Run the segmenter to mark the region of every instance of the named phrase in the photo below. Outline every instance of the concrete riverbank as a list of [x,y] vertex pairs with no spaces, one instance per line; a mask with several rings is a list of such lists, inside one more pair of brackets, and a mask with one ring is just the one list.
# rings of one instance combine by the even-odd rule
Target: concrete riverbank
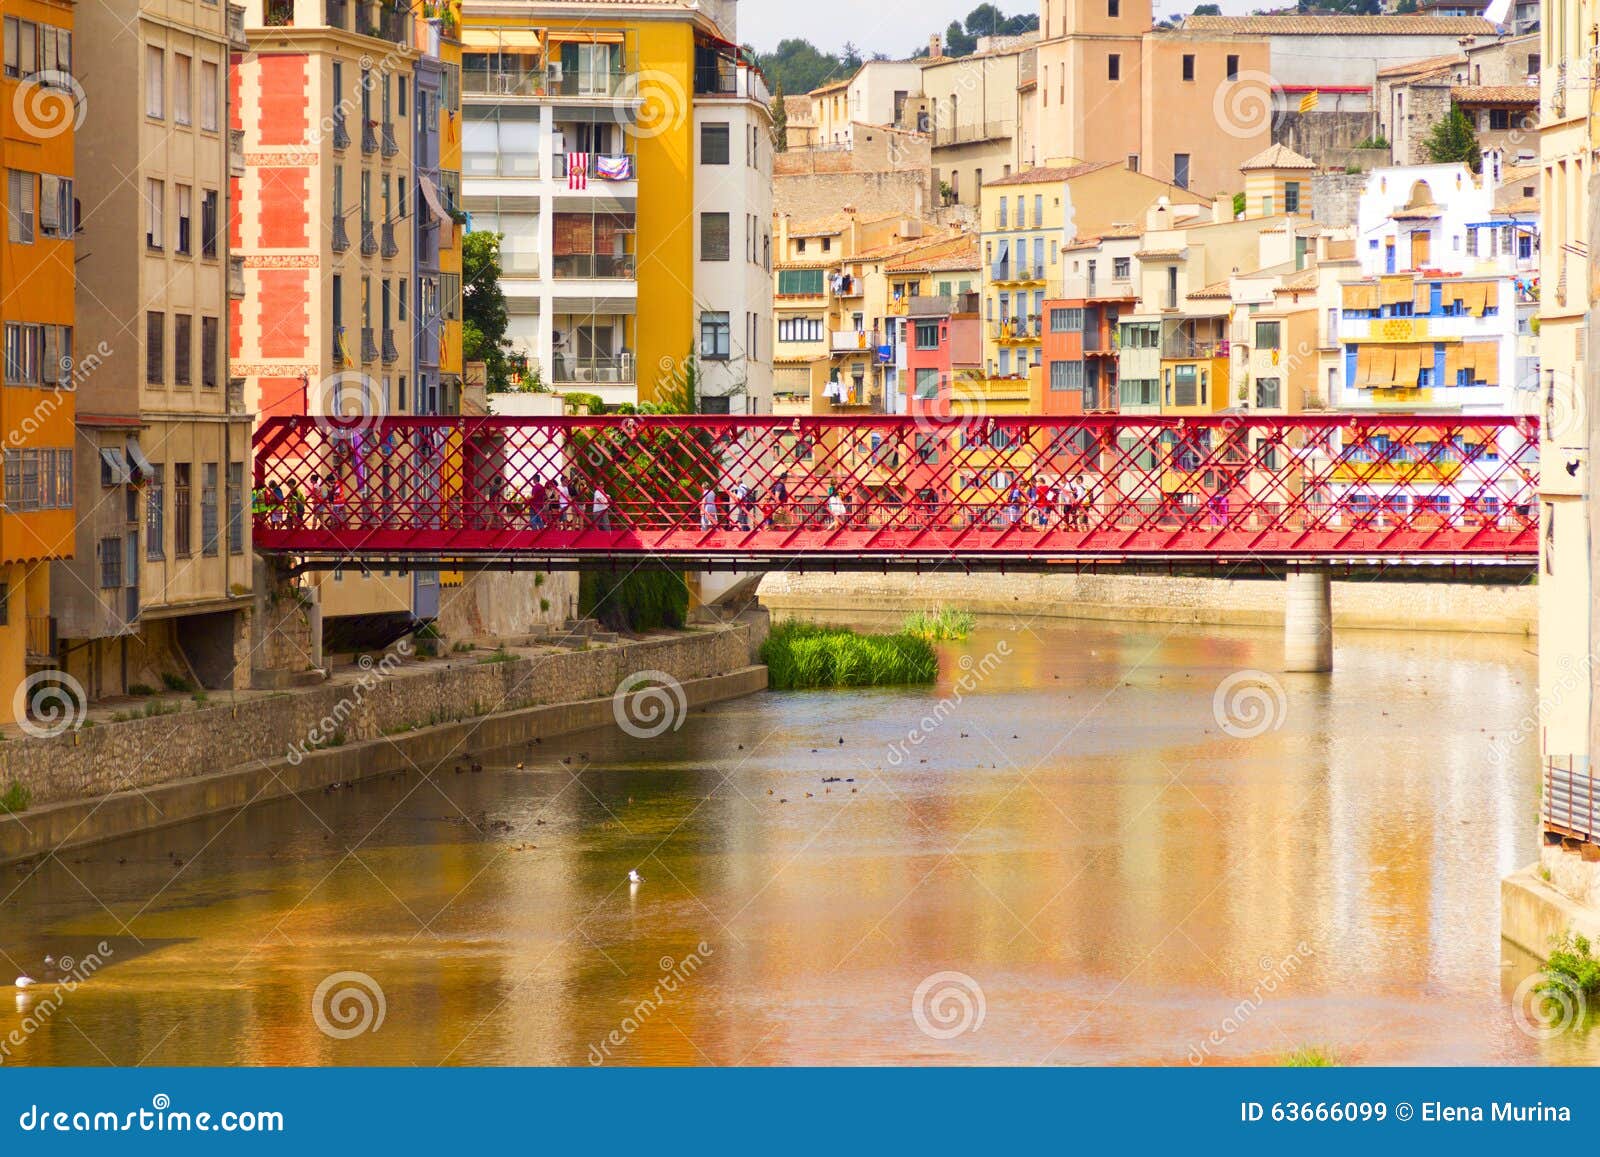
[[0,815],[0,862],[14,861],[350,780],[400,771],[424,772],[442,761],[551,735],[618,724],[632,698],[649,685],[669,688],[658,705],[676,713],[765,689],[766,669],[750,663],[750,627],[734,625],[660,635],[577,652],[530,648],[495,653],[491,658],[406,659],[393,654],[341,671],[335,679],[316,687],[117,722],[83,724],[52,737],[9,738],[0,748],[0,784],[21,784],[32,804],[19,814]]
[[[907,612],[942,604],[980,613],[1135,622],[1281,627],[1286,606],[1284,580],[1173,577],[1124,574],[1079,575],[847,574],[834,575],[774,573],[764,578],[758,595],[762,604],[775,611],[804,614],[865,608]],[[1334,628],[1479,632],[1533,636],[1537,629],[1537,588],[1531,584],[1501,586],[1475,583],[1364,581],[1335,579],[1332,584]]]

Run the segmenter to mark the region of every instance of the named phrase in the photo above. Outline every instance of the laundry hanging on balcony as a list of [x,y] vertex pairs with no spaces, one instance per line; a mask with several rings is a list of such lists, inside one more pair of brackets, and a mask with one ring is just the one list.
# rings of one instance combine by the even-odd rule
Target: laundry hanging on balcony
[[567,158],[567,169],[569,190],[582,190],[587,188],[589,153],[568,153]]
[[632,158],[624,153],[616,155],[596,155],[594,165],[595,175],[602,180],[611,181],[625,181],[633,179]]

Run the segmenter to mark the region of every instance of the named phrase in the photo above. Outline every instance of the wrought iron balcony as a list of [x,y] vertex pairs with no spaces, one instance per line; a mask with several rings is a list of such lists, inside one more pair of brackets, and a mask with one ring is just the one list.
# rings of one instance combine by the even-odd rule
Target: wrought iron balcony
[[362,232],[361,247],[362,254],[370,256],[378,252],[378,243],[373,222],[369,220],[363,220],[361,228]]
[[331,350],[333,362],[337,367],[345,367],[349,365],[348,353],[345,343],[346,327],[335,324],[332,328],[331,345]]
[[331,246],[334,252],[344,252],[348,250],[350,244],[343,215],[336,212],[332,220],[332,228]]
[[371,326],[362,327],[362,362],[370,362],[378,359],[379,353],[374,330]]
[[348,147],[351,142],[347,127],[344,108],[335,108],[332,114],[332,130],[333,144],[336,149],[343,149]]
[[395,331],[391,328],[385,328],[382,332],[382,360],[386,365],[398,361],[399,353],[395,338]]
[[385,122],[381,127],[382,141],[381,147],[383,157],[392,157],[398,154],[398,146],[394,131],[393,124]]
[[362,128],[362,150],[364,154],[375,154],[378,150],[378,140],[374,124],[369,120],[364,120]]
[[394,225],[386,221],[382,227],[382,240],[381,247],[382,255],[385,259],[396,257],[399,251]]

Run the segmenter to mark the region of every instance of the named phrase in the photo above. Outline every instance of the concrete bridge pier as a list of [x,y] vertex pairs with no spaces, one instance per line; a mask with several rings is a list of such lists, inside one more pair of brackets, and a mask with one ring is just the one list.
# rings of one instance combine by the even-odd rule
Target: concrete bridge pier
[[1333,629],[1330,573],[1326,567],[1305,567],[1290,572],[1286,577],[1286,603],[1284,625],[1284,671],[1289,672],[1330,672],[1333,665]]

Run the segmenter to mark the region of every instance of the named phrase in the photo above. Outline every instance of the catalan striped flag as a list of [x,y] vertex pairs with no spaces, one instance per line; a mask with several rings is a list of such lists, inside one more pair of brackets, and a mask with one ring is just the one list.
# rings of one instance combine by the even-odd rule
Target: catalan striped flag
[[1315,110],[1318,106],[1320,95],[1320,91],[1314,90],[1302,96],[1299,106],[1299,113],[1306,114]]
[[567,165],[569,189],[578,190],[583,190],[587,188],[589,161],[589,154],[584,152],[576,152],[567,154]]

